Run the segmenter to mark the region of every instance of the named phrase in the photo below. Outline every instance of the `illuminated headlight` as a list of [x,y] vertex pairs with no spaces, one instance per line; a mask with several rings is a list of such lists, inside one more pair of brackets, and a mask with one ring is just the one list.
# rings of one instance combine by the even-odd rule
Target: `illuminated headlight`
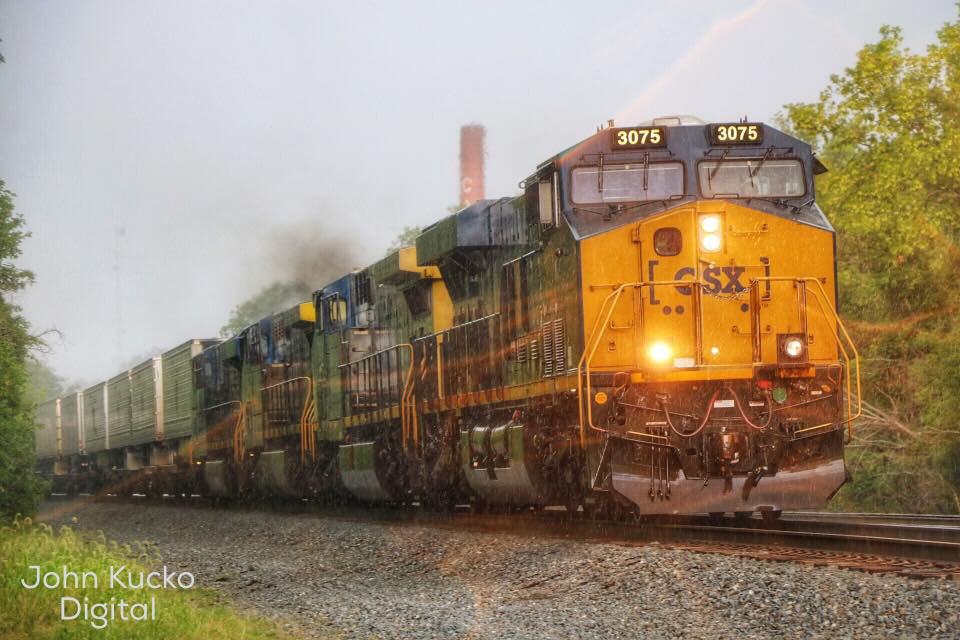
[[702,250],[708,252],[714,252],[719,251],[722,245],[722,221],[720,215],[704,215],[699,218],[700,234],[700,245]]
[[719,216],[715,215],[707,215],[700,218],[700,224],[702,231],[708,234],[716,233],[720,228],[721,221]]
[[804,345],[802,340],[793,336],[784,341],[783,346],[784,354],[791,358],[798,358],[804,353]]
[[722,244],[720,234],[706,234],[701,237],[701,247],[704,251],[711,252],[715,252],[719,250]]
[[663,342],[654,342],[649,349],[649,356],[651,360],[657,363],[663,363],[669,360],[672,354],[670,346]]

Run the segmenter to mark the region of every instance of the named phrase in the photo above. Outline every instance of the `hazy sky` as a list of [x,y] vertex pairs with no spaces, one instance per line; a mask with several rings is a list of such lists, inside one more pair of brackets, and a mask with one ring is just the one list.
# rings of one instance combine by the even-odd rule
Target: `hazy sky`
[[353,245],[359,267],[378,257],[403,226],[433,223],[457,200],[458,127],[470,121],[487,126],[487,196],[512,195],[538,162],[590,134],[610,117],[622,125],[664,114],[694,114],[708,120],[769,119],[786,103],[815,100],[831,74],[841,72],[883,24],[901,25],[910,48],[923,50],[943,23],[958,16],[954,1],[819,1],[501,2],[317,2],[0,0],[0,50],[8,62],[0,67],[0,171],[32,233],[20,264],[36,271],[37,283],[17,298],[36,331],[55,327],[64,333],[48,360],[61,375],[93,382],[113,374],[130,357],[192,337],[215,336],[233,305],[289,271],[285,259],[305,243],[319,253]]

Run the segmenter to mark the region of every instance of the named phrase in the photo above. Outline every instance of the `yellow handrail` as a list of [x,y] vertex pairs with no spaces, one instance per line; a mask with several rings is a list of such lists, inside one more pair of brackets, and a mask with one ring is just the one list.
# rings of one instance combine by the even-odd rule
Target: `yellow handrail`
[[[670,280],[662,281],[638,282],[614,285],[612,291],[604,298],[578,364],[577,390],[578,394],[581,445],[585,447],[589,428],[603,432],[607,430],[592,424],[592,388],[590,365],[616,306],[623,292],[629,288],[678,285],[703,287],[705,283],[698,280]],[[862,412],[859,354],[840,317],[832,305],[820,280],[814,277],[798,277],[776,276],[752,278],[748,289],[756,287],[760,282],[785,281],[800,282],[815,282],[817,289],[813,292],[823,314],[831,314],[841,332],[830,326],[846,365],[847,417],[837,424],[848,426],[848,442],[852,435],[852,423]],[[853,408],[853,372],[856,368],[856,412]],[[642,436],[665,441],[669,439],[653,434],[637,433]],[[845,339],[853,354],[852,360],[843,343]],[[717,365],[700,365],[699,369],[712,369]],[[586,401],[585,403],[583,377],[586,377]],[[751,366],[762,364],[752,362]]]
[[392,350],[409,349],[410,361],[400,401],[402,441],[406,445],[412,430],[414,442],[417,443],[419,439],[419,425],[413,398],[414,386],[413,382],[414,360],[414,350],[412,344],[406,343],[400,343],[386,348],[352,362],[341,364],[338,368],[352,367],[367,360],[378,357]]
[[300,376],[295,378],[291,378],[265,387],[261,387],[260,392],[262,393],[286,385],[290,385],[297,382],[306,381],[307,385],[307,390],[301,410],[299,421],[301,463],[306,461],[306,453],[310,451],[311,457],[315,459],[315,436],[312,445],[309,430],[309,422],[308,418],[311,406],[314,404],[313,395],[313,378],[309,376]]
[[[852,360],[837,329],[829,323],[833,335],[847,367],[845,372],[847,397],[847,418],[841,421],[840,425],[846,424],[848,428],[848,443],[852,436],[852,422],[862,414],[861,388],[859,354],[853,341],[846,329],[839,315],[831,303],[825,289],[818,278],[810,277],[769,276],[750,279],[750,287],[755,287],[761,282],[814,282],[817,288],[813,293],[824,316],[831,316],[842,333],[853,354]],[[852,372],[855,367],[856,375],[855,380],[857,409],[853,411],[853,383]]]
[[235,462],[239,465],[243,460],[245,453],[245,444],[244,440],[246,428],[245,430],[246,403],[240,402],[241,406],[235,426],[233,435],[234,445],[234,456]]
[[403,343],[391,348],[404,348],[409,349],[410,360],[402,394],[400,399],[402,440],[406,448],[410,432],[410,417],[412,409],[413,420],[416,424],[416,411],[415,406],[412,400],[414,389],[413,379],[414,363],[414,350],[412,344],[407,343]]
[[316,459],[315,444],[314,436],[311,435],[309,418],[311,409],[314,405],[313,392],[313,382],[312,378],[307,378],[308,382],[307,393],[301,413],[300,420],[301,452],[301,463],[305,463],[307,450],[310,452],[312,461]]
[[[589,366],[618,301],[624,290],[631,288],[641,288],[645,286],[656,286],[679,285],[689,286],[696,285],[701,286],[703,282],[696,280],[669,280],[671,281],[638,282],[616,285],[612,291],[606,297],[602,303],[592,330],[578,365],[578,379],[577,383],[579,410],[581,429],[580,437],[582,446],[586,448],[587,431],[586,426],[598,431],[607,431],[592,424],[592,406],[589,400],[592,393]],[[584,365],[586,363],[587,393],[588,402],[584,403],[582,382]],[[669,440],[664,437],[651,434],[639,434],[656,439]],[[587,423],[583,421],[584,404],[587,408]],[[613,300],[604,316],[603,312],[611,298]],[[591,343],[593,347],[587,348]]]

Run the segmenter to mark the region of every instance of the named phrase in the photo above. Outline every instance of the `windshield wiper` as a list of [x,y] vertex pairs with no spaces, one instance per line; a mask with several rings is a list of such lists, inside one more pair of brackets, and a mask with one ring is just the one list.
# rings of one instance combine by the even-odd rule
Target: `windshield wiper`
[[614,214],[625,213],[653,204],[660,204],[665,207],[670,202],[679,200],[684,198],[686,194],[675,194],[668,197],[642,201],[637,201],[628,206],[623,204],[611,203],[604,203],[608,206],[606,210],[599,210],[577,206],[573,206],[574,213],[588,213],[602,216],[607,219],[611,219]]
[[771,146],[766,149],[755,170],[748,169],[749,176],[751,179],[758,174],[760,169],[775,147]]
[[752,200],[757,200],[769,202],[776,206],[787,209],[791,209],[793,214],[798,214],[801,210],[803,208],[813,203],[814,199],[809,199],[806,201],[796,205],[787,203],[787,197],[776,198],[756,196],[745,197],[748,203]]
[[602,200],[603,186],[604,160],[603,153],[599,154],[598,169],[598,194],[600,194]]
[[611,212],[609,208],[602,210],[598,210],[575,206],[573,208],[573,213],[588,213],[601,216],[605,218],[605,219],[609,219],[611,215]]
[[722,162],[728,154],[729,150],[725,149],[722,153],[720,157],[716,162],[715,166],[708,172],[708,181],[712,179],[716,174],[719,170]]

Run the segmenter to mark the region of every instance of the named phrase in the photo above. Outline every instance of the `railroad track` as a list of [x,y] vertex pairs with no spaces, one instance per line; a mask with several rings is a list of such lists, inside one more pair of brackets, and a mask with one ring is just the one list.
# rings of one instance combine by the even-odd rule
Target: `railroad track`
[[[788,512],[773,522],[758,518],[712,518],[705,516],[653,516],[630,522],[586,519],[581,512],[575,518],[562,509],[503,514],[477,514],[459,510],[449,513],[434,513],[415,508],[361,507],[328,507],[306,502],[253,502],[228,508],[266,509],[285,513],[405,526],[427,526],[639,546],[655,544],[668,548],[841,568],[922,578],[941,578],[960,580],[960,516],[913,514],[867,514],[820,512]],[[196,499],[180,504],[177,508],[214,508],[206,500]],[[78,500],[116,500],[112,497],[81,496]],[[124,500],[134,503],[144,502],[146,498],[135,496]]]
[[893,519],[880,514],[873,518],[864,518],[859,514],[830,514],[824,517],[811,513],[797,514],[787,513],[777,522],[766,522],[757,518],[717,521],[697,517],[649,524],[651,534],[667,536],[665,544],[672,547],[706,552],[748,556],[771,560],[788,561],[918,577],[939,577],[960,580],[960,519],[945,517],[913,517],[909,514],[897,514]]
[[839,512],[827,512],[798,511],[794,512],[784,512],[783,517],[793,520],[811,520],[857,522],[901,522],[910,524],[927,523],[937,523],[960,527],[960,515],[936,514],[873,513]]

